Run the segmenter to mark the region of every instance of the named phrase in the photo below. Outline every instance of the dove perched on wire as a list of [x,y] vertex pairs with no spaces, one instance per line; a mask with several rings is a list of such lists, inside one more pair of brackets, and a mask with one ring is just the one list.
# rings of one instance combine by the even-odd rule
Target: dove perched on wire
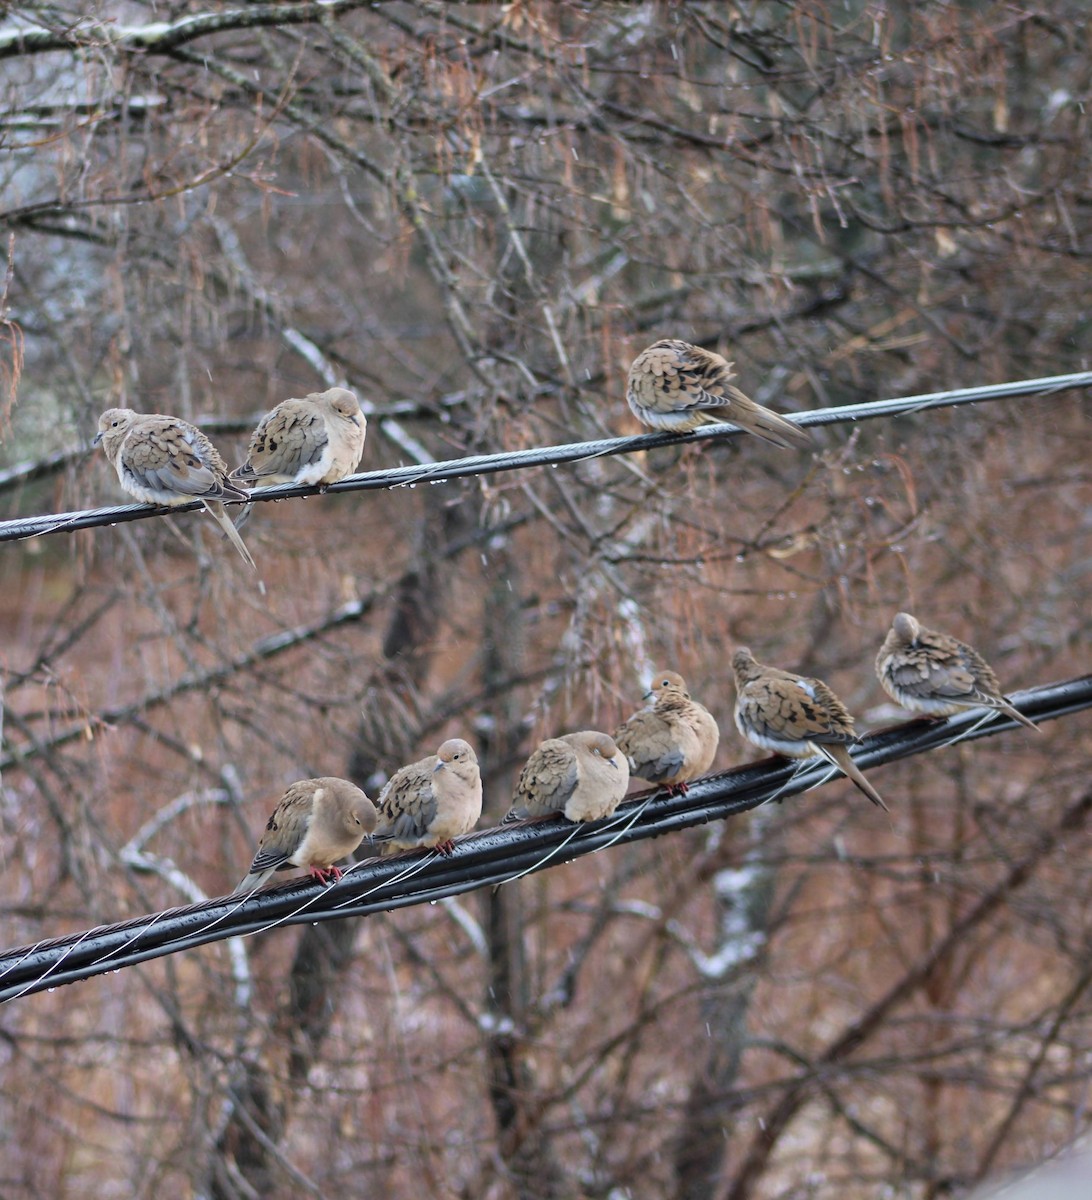
[[814,443],[810,433],[750,399],[731,382],[735,377],[732,364],[716,353],[678,339],[663,339],[646,348],[632,363],[627,380],[627,402],[638,420],[656,430],[680,433],[693,431],[702,424],[729,422],[782,448],[806,448]]
[[598,731],[583,731],[545,740],[531,755],[521,771],[512,805],[502,821],[508,823],[524,819],[546,817],[561,813],[571,822],[595,821],[611,816],[625,795],[629,782],[629,767],[627,759],[610,736]]
[[336,881],[342,873],[335,863],[355,850],[365,836],[377,826],[376,807],[363,791],[348,781],[334,776],[297,781],[289,787],[269,819],[248,873],[235,889],[236,893],[254,891],[277,871],[295,867],[306,868],[313,877],[325,884],[329,875]]
[[444,741],[436,753],[399,769],[384,786],[378,798],[379,822],[371,840],[392,851],[431,846],[444,855],[452,854],[455,838],[471,831],[482,813],[482,783],[477,757],[472,747],[463,739],[455,738]]
[[260,422],[251,436],[245,462],[231,474],[231,478],[249,485],[299,484],[325,486],[338,481],[355,471],[362,457],[367,425],[366,418],[354,393],[346,388],[334,387],[322,393],[313,393],[301,399],[287,399],[271,410]]
[[882,687],[893,700],[907,710],[936,718],[947,717],[963,709],[981,707],[998,710],[1026,727],[1038,730],[1038,726],[1018,711],[1004,696],[994,671],[973,648],[952,636],[924,627],[909,613],[898,612],[876,658],[876,672]]
[[737,691],[735,721],[741,735],[758,747],[789,758],[800,759],[819,756],[827,760],[851,780],[873,803],[887,811],[887,806],[850,757],[847,745],[860,741],[854,731],[854,720],[844,705],[823,681],[757,663],[749,649],[739,648],[733,655],[731,661]]
[[224,509],[222,499],[245,500],[249,492],[230,481],[224,460],[205,434],[188,422],[171,416],[138,413],[128,408],[111,408],[101,414],[93,446],[101,445],[124,490],[141,503],[175,508],[199,499],[250,567],[256,569],[254,561]]
[[614,740],[629,762],[631,774],[647,781],[667,788],[670,793],[686,793],[689,781],[705,773],[712,764],[719,741],[719,729],[715,720],[705,707],[690,697],[684,679],[674,671],[664,671],[654,676],[652,686],[644,698],[654,703],[630,716],[614,733]]

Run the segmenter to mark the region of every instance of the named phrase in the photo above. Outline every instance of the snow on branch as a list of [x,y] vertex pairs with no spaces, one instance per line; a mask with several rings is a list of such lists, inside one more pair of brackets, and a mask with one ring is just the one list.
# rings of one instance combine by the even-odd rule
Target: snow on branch
[[128,25],[113,21],[97,21],[89,18],[64,29],[17,28],[0,31],[0,59],[57,51],[73,53],[109,46],[123,52],[166,53],[198,38],[231,29],[316,23],[344,11],[372,6],[368,0],[314,0],[310,3],[274,4],[254,4],[217,12],[193,14],[174,21],[153,22],[141,25]]

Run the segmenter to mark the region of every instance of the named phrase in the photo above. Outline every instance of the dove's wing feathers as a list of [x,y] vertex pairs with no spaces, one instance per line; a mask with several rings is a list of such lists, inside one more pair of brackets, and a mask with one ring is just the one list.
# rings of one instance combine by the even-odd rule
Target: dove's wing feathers
[[649,782],[660,783],[676,777],[684,769],[686,756],[677,734],[659,713],[651,709],[636,712],[615,732],[614,739],[622,753],[627,756],[632,773]]
[[313,797],[314,792],[310,779],[294,783],[287,791],[270,816],[247,874],[235,890],[247,891],[260,885],[278,869],[292,865],[291,861],[303,844],[314,815]]
[[425,835],[437,815],[437,798],[431,782],[438,758],[434,755],[399,769],[383,788],[378,799],[379,824],[373,836],[375,842],[385,841],[413,843]]
[[578,783],[578,762],[575,748],[561,739],[547,739],[533,752],[521,771],[512,805],[504,820],[508,821],[545,816],[563,811]]
[[308,468],[320,462],[330,440],[325,420],[320,410],[307,400],[289,399],[278,405],[262,419],[251,437],[246,460],[233,474],[233,478],[249,481],[260,481],[268,485],[300,482],[298,476]]

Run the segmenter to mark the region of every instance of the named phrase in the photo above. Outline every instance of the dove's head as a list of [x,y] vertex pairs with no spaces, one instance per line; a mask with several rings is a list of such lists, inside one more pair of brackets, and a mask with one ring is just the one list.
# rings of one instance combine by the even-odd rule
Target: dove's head
[[904,612],[898,612],[895,617],[892,624],[892,630],[899,641],[906,645],[912,645],[920,635],[920,626],[918,622],[911,614]]
[[355,799],[348,807],[345,812],[345,825],[348,832],[354,833],[359,829],[364,834],[369,834],[376,828],[378,819],[376,809],[372,801],[362,792],[359,798]]
[[322,393],[308,397],[319,403],[325,404],[329,410],[347,420],[359,425],[363,423],[365,419],[356,395],[348,389],[340,387],[333,387]]
[[668,670],[654,673],[649,691],[646,694],[646,699],[651,698],[658,700],[662,697],[677,696],[689,697],[685,681],[682,676],[673,671]]
[[758,665],[750,650],[746,647],[739,647],[733,654],[731,660],[731,666],[738,682],[747,680],[753,677],[758,671]]
[[477,760],[475,752],[468,742],[459,738],[452,738],[442,743],[437,752],[437,761],[434,772],[450,767],[453,768],[477,766]]
[[617,768],[621,757],[620,752],[612,737],[604,733],[596,731],[587,731],[576,736],[575,741],[588,753],[609,763]]
[[112,461],[120,444],[140,415],[128,408],[111,408],[102,413],[99,419],[97,432],[92,442],[93,446],[102,445],[108,457]]

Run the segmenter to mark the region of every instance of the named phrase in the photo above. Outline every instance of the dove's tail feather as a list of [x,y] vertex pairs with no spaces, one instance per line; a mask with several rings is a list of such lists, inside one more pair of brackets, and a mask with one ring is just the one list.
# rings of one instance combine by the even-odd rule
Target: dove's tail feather
[[274,871],[272,869],[255,873],[248,873],[234,889],[232,894],[250,893],[256,890],[272,876]]
[[228,539],[251,569],[257,570],[256,564],[237,530],[226,513],[223,504],[215,501],[211,502],[205,500],[205,506],[207,510],[220,525]]
[[886,812],[890,811],[883,800],[853,761],[845,745],[834,744],[832,745],[822,745],[817,747],[825,758],[840,769],[872,802]]
[[230,472],[229,477],[229,481],[233,484],[243,484],[248,487],[253,485],[257,481],[258,476],[249,459],[241,465]]
[[745,430],[782,448],[789,449],[804,449],[814,445],[814,439],[808,430],[791,422],[752,400],[734,386],[724,389],[731,394],[732,399],[730,405],[718,414],[714,411],[705,410],[705,420],[721,422],[727,420]]
[[1023,725],[1038,732],[1042,733],[1043,731],[1037,724],[1017,710],[1010,702],[1003,698],[1000,698],[990,706],[995,707],[1008,716]]

